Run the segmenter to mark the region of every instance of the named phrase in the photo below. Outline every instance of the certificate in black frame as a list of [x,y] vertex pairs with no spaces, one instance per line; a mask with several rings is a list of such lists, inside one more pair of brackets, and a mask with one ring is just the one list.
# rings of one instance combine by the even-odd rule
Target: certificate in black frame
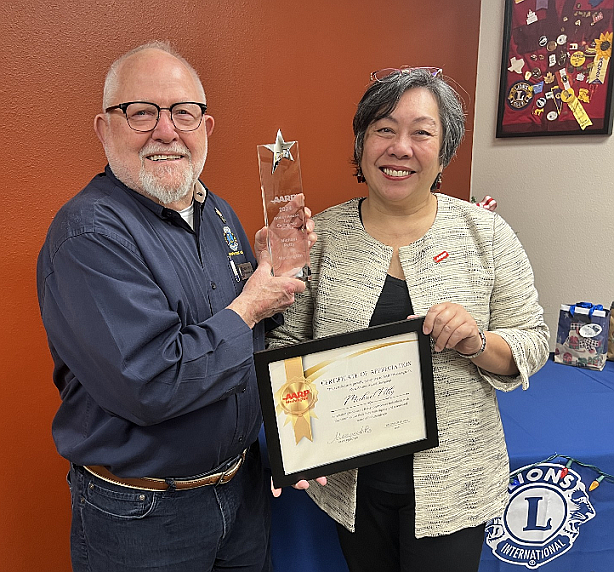
[[515,0],[505,0],[505,13],[496,132],[496,138],[568,135],[611,135],[613,122],[612,105],[614,79],[609,65],[612,53],[614,0],[601,0],[596,6],[589,0],[551,0],[547,2],[519,2]]
[[[438,446],[438,437],[430,340],[422,331],[424,316],[338,335],[325,337],[281,348],[256,352],[254,356],[268,452],[274,485],[280,487],[291,485],[302,479],[311,479],[387,460]],[[286,471],[279,426],[280,401],[273,388],[272,369],[271,365],[288,364],[298,359],[300,364],[305,356],[316,357],[322,353],[338,349],[351,354],[353,345],[363,349],[365,342],[371,349],[355,352],[354,356],[372,350],[404,343],[409,333],[417,344],[419,373],[412,373],[411,377],[418,385],[424,434],[415,440],[408,439],[404,430],[386,434],[387,443],[386,447],[327,460],[310,467]],[[299,399],[304,396],[313,397],[317,392],[309,393],[304,384],[292,384]],[[325,406],[323,392],[317,399],[319,411]],[[394,365],[381,364],[381,370],[394,368]],[[295,426],[294,429],[298,444],[300,430]],[[299,377],[305,373],[301,364]],[[394,445],[390,446],[390,439],[397,440]],[[309,432],[310,428],[304,426],[302,431]],[[402,371],[393,375],[408,375]],[[301,402],[309,403],[307,397]]]

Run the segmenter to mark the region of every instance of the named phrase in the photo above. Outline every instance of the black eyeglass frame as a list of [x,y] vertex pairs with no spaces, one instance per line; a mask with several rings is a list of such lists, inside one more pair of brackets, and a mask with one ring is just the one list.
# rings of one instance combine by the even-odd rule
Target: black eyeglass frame
[[[130,128],[135,131],[145,133],[155,130],[159,121],[161,110],[168,110],[170,114],[171,120],[175,128],[183,132],[189,132],[194,131],[199,128],[202,123],[202,119],[207,110],[207,106],[205,103],[189,101],[177,102],[168,107],[162,107],[152,102],[146,101],[129,101],[105,108],[105,114],[116,109],[120,109],[123,113]],[[146,104],[154,106],[157,110],[157,117],[155,125],[151,129],[143,130],[134,128],[130,123],[127,116],[127,107],[132,104]],[[187,104],[193,104],[199,106],[202,112],[199,123],[196,127],[189,129],[182,129],[175,124],[173,117],[173,108],[180,105],[184,105]]]

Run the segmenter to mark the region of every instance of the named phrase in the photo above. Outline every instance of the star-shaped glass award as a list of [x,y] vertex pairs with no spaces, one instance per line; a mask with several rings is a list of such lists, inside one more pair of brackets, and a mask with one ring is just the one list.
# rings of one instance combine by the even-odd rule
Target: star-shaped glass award
[[294,141],[284,141],[281,130],[278,130],[275,143],[257,146],[265,223],[268,229],[267,239],[274,275],[295,277],[306,281],[310,278],[309,260],[309,247],[305,225],[304,198],[302,187],[298,143]]

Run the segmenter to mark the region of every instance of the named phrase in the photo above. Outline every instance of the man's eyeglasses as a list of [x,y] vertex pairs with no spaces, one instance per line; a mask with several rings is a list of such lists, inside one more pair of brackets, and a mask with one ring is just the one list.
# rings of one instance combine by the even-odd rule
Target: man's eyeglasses
[[158,106],[157,104],[148,102],[137,101],[135,102],[127,102],[105,108],[105,112],[109,112],[116,109],[120,109],[124,114],[130,128],[139,132],[146,132],[153,131],[156,127],[162,110],[167,110],[170,112],[171,120],[176,129],[186,132],[197,130],[201,123],[203,115],[206,113],[207,107],[205,103],[191,102],[181,102],[175,103],[167,108]]
[[431,67],[417,67],[403,66],[400,68],[386,68],[372,72],[370,76],[370,81],[382,81],[391,76],[397,74],[409,73],[414,70],[423,70],[435,77],[441,77],[443,72],[441,68]]

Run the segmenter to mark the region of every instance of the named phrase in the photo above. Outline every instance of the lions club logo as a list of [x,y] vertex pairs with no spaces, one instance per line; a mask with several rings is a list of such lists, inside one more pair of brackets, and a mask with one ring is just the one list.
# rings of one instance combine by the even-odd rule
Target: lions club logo
[[597,515],[589,500],[585,486],[578,473],[559,464],[543,463],[521,469],[516,478],[519,484],[510,487],[510,499],[504,515],[491,520],[486,527],[486,543],[496,557],[505,562],[525,566],[530,569],[536,569],[570,550],[579,534],[579,527]]
[[507,103],[512,109],[519,110],[526,108],[530,104],[534,97],[534,89],[532,85],[524,81],[519,81],[512,85],[509,90],[507,97]]

